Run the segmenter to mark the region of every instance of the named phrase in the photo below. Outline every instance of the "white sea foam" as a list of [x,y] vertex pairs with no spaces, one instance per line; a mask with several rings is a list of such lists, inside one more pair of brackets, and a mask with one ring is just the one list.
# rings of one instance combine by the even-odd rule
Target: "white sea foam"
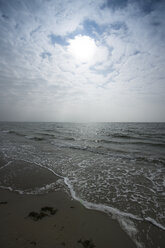
[[[50,171],[52,173],[60,178],[64,179],[64,177],[56,173],[55,171],[48,167],[35,162],[33,163],[36,164],[36,165],[46,169]],[[27,162],[29,162],[28,160]]]
[[119,222],[123,230],[125,230],[129,235],[135,243],[137,247],[138,248],[144,248],[144,245],[137,240],[136,236],[138,233],[138,231],[135,226],[133,222],[133,221],[128,218],[121,217],[123,218],[118,218],[118,222]]
[[0,185],[0,188],[3,189],[8,190],[12,192],[16,192],[20,194],[25,194],[25,191],[18,189],[13,189],[12,187]]
[[62,185],[61,179],[57,180],[56,182],[49,184],[46,185],[41,187],[37,187],[33,189],[28,189],[24,190],[20,189],[16,189],[9,186],[6,186],[0,185],[1,190],[2,189],[9,190],[9,191],[19,193],[19,194],[32,195],[44,194],[49,192],[52,191],[56,191],[61,190],[59,189],[63,186]]
[[146,218],[145,219],[145,220],[151,223],[159,228],[163,230],[165,230],[165,226],[164,226],[153,219],[149,217],[148,217]]
[[73,188],[68,178],[66,177],[65,176],[64,181],[65,183],[68,187],[70,191],[71,195],[74,199],[78,201],[86,207],[86,208],[91,209],[92,209],[104,212],[108,214],[111,214],[112,216],[117,218],[119,216],[129,217],[130,218],[141,221],[143,219],[133,214],[121,211],[115,208],[108,206],[107,206],[103,204],[97,204],[93,203],[83,200],[78,197],[73,189]]

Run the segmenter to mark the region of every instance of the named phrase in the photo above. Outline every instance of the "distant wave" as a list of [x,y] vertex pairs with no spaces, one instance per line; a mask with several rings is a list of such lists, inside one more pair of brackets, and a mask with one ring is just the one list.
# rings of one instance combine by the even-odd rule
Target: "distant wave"
[[149,157],[139,156],[135,157],[135,160],[138,161],[148,162],[151,163],[151,162],[155,164],[160,164],[164,165],[165,163],[165,159],[161,158],[157,159]]
[[27,136],[25,134],[21,133],[18,132],[13,130],[9,130],[8,133],[17,135],[18,136]]
[[66,140],[75,141],[75,138],[71,137],[62,137],[63,140]]
[[41,136],[48,137],[55,138],[55,135],[54,134],[44,133],[40,132],[42,133],[35,133]]
[[129,135],[131,134],[127,135],[129,134],[115,133],[111,133],[106,135],[107,136],[119,138],[127,139],[134,138],[134,136]]
[[146,145],[160,147],[165,147],[165,143],[156,143],[144,141],[137,141],[133,142],[135,141],[130,141],[130,144],[133,144]]
[[31,140],[38,141],[42,141],[46,139],[42,137],[32,136],[26,136],[26,138]]
[[44,131],[49,132],[53,132],[55,130],[53,129],[47,129]]
[[[165,143],[158,143],[150,142],[143,140],[145,141],[135,141],[136,139],[134,136],[131,141],[131,138],[128,143],[128,144],[139,145],[147,145],[161,147],[165,147]],[[107,143],[114,144],[124,144],[125,142],[125,140],[121,141],[120,139],[120,141],[116,140],[112,140],[102,139],[98,140],[100,139],[96,140],[93,140],[93,142],[98,143],[105,143],[109,144]]]
[[107,153],[105,152],[103,152],[98,150],[94,147],[95,148],[88,146],[77,146],[73,144],[61,143],[52,142],[52,144],[58,147],[62,148],[66,148],[76,150],[84,151],[93,153],[97,154],[101,154],[103,155]]

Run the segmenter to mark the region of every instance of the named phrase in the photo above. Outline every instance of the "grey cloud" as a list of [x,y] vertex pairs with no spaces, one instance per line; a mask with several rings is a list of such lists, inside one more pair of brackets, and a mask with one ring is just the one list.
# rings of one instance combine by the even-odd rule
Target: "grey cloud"
[[128,0],[116,0],[118,1],[114,0],[106,0],[105,3],[100,7],[104,9],[106,7],[108,7],[114,9],[114,10],[117,9],[123,8],[127,6],[128,2]]
[[50,52],[42,52],[40,55],[43,59],[48,58],[52,55]]
[[30,32],[31,37],[34,33],[35,33],[39,31],[42,26],[40,24],[39,26]]
[[3,14],[2,15],[3,18],[8,20],[9,18],[7,15]]
[[143,1],[143,0],[138,1],[136,0],[135,2],[140,8],[143,12],[147,14],[155,10],[155,8],[159,8],[160,6],[164,6],[164,1],[162,0],[147,0]]
[[125,8],[129,5],[134,5],[140,9],[140,10],[146,14],[150,13],[150,12],[154,11],[154,9],[159,7],[160,6],[164,6],[164,1],[162,0],[130,0],[106,0],[102,6],[102,8],[103,8],[107,7],[112,9],[113,10],[119,10]]

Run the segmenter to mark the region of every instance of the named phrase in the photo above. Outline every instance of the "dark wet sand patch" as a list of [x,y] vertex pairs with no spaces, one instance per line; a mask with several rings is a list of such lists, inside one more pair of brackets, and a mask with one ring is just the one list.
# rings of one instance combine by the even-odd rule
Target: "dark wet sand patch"
[[42,207],[39,213],[34,211],[30,212],[28,215],[28,217],[34,220],[35,221],[37,221],[43,219],[44,217],[48,217],[52,215],[55,215],[57,213],[58,209],[54,209],[53,207],[44,206],[46,207]]
[[31,241],[30,244],[36,246],[38,244],[34,241]]
[[58,209],[54,209],[53,207],[44,206],[46,207],[42,207],[41,210],[42,211],[49,213],[51,215],[53,215],[57,213]]
[[[24,191],[31,191],[46,187],[48,185],[50,185],[56,182],[56,181],[60,178],[47,168],[39,166],[37,164],[19,160],[15,160],[11,161],[10,165],[0,169],[0,184],[6,187],[11,187],[12,189]],[[3,166],[5,165],[4,163]]]
[[2,201],[1,200],[0,205],[5,205],[9,202],[5,201]]
[[80,244],[85,248],[95,248],[96,247],[93,242],[92,240],[84,240],[84,241],[80,239],[81,240],[78,240],[79,245]]

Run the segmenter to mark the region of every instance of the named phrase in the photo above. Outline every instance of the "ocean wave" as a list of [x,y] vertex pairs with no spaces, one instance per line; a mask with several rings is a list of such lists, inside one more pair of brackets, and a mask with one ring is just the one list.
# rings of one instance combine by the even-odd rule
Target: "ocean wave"
[[[131,137],[127,143],[129,144],[136,145],[146,145],[158,147],[165,147],[165,143],[156,143],[156,141],[154,142],[150,142],[146,140],[147,141],[143,140],[145,141],[139,141],[139,139],[134,137],[132,137],[132,139]],[[118,145],[122,144],[121,145],[125,144],[126,141],[123,138],[123,142],[120,138],[120,140],[115,140],[111,139],[113,140],[103,139],[95,139],[97,140],[93,140],[91,141],[96,143],[115,144],[120,144]]]
[[146,142],[148,141],[144,142],[146,141],[140,141],[142,142],[138,141],[140,142],[136,141],[138,142],[130,141],[130,144],[145,145],[146,145],[158,147],[165,147],[165,144],[164,143],[160,143]]
[[75,141],[76,139],[72,137],[61,137],[62,140]]
[[106,136],[118,138],[128,139],[132,138],[136,138],[134,136],[129,134],[115,133],[108,133],[110,134],[106,134]]
[[63,147],[68,148],[74,150],[76,150],[88,152],[96,154],[104,155],[108,154],[104,151],[100,151],[96,149],[89,146],[83,146],[85,147],[81,146],[76,146],[71,145],[67,146],[63,146]]
[[0,130],[0,132],[5,133],[9,133],[11,131],[9,130]]
[[[73,139],[62,139],[61,138],[59,142],[57,140],[50,143],[58,147],[62,148],[66,148],[74,150],[76,150],[93,153],[96,154],[107,155],[111,153],[111,155],[115,156],[120,154],[121,157],[123,153],[124,154],[128,154],[128,152],[127,148],[124,146],[123,147],[117,146],[116,147],[114,146],[113,145],[114,142],[106,142],[112,144],[112,146],[104,146],[104,144],[99,143],[95,142],[99,145],[80,145],[74,144],[70,142],[69,143],[65,142],[66,141],[76,141],[73,137]],[[164,163],[164,161],[154,159],[145,157],[137,157],[137,156],[139,153],[138,149],[137,151],[134,151],[135,157],[134,155],[134,160],[140,161],[160,163]],[[128,160],[129,158],[132,159],[129,155],[127,156]],[[64,141],[64,142],[60,142],[62,140]],[[119,144],[118,141],[117,144]]]
[[39,132],[41,133],[35,133],[38,135],[45,136],[43,137],[48,137],[55,138],[55,135],[53,134],[45,133]]
[[27,139],[37,141],[41,141],[45,140],[45,138],[36,136],[26,136]]
[[54,142],[51,142],[51,144],[61,148],[66,148],[74,150],[84,151],[93,153],[98,154],[104,154],[104,153],[97,150],[96,149],[89,146],[77,145],[75,145],[71,143],[67,143],[63,142],[65,143],[61,142],[61,143],[56,141],[52,141]]
[[21,133],[17,131],[12,130],[8,130],[7,133],[12,134],[19,136],[26,136],[26,134]]
[[156,158],[141,156],[137,156],[133,159],[136,161],[142,162],[146,162],[154,164],[160,164],[164,166],[165,164],[165,159],[163,158],[156,159]]

